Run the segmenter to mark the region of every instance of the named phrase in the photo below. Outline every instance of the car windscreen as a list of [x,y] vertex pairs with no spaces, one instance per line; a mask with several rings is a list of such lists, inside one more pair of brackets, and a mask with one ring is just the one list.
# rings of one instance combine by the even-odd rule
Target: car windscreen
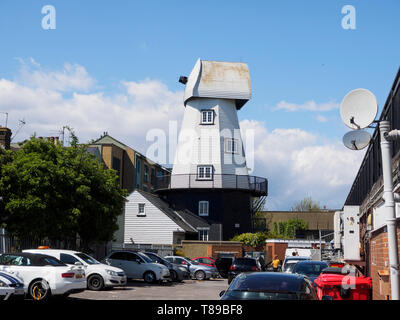
[[286,264],[285,265],[282,271],[287,272],[292,272],[297,262],[297,261],[295,262],[289,262]]
[[259,276],[251,275],[241,274],[236,277],[229,288],[229,290],[249,291],[264,292],[276,292],[295,293],[299,291],[301,281],[292,278],[278,275],[276,276]]
[[233,264],[236,265],[253,266],[257,265],[256,264],[256,260],[251,258],[238,258],[234,260]]
[[192,260],[188,258],[184,258],[192,264],[194,265],[198,265],[200,264],[196,261]]
[[97,261],[97,260],[90,256],[84,253],[75,253],[76,257],[77,256],[86,262],[87,264],[92,265],[96,264],[100,264],[101,263]]
[[151,259],[146,255],[142,253],[137,252],[136,254],[140,257],[147,263],[153,263],[153,260]]
[[324,268],[325,269],[328,265],[326,264],[318,263],[297,263],[293,271],[296,273],[301,274],[312,277],[318,277]]

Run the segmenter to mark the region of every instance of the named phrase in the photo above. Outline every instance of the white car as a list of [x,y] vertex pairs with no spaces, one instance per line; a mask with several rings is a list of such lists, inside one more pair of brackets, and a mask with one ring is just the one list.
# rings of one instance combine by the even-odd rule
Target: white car
[[70,250],[46,249],[31,249],[22,251],[25,252],[44,254],[52,256],[58,259],[68,265],[82,265],[85,270],[87,281],[87,289],[97,291],[107,287],[123,286],[126,285],[127,279],[124,270],[101,263],[92,257],[84,253],[76,251]]
[[25,294],[23,281],[14,275],[3,271],[1,272],[0,273],[0,296],[4,296],[2,300],[6,300],[12,295],[22,296]]
[[4,271],[22,279],[24,286],[24,293],[36,300],[44,300],[57,295],[65,297],[72,293],[83,292],[86,287],[86,280],[83,268],[75,266],[75,267],[68,266],[52,256],[27,253],[0,254],[0,272]]
[[137,279],[144,279],[145,282],[149,283],[153,283],[157,281],[167,280],[171,280],[170,275],[169,269],[165,266],[154,262],[148,257],[146,255],[139,252],[121,251],[111,252],[105,259],[105,262],[110,265],[118,267],[122,269],[126,272],[128,278]]

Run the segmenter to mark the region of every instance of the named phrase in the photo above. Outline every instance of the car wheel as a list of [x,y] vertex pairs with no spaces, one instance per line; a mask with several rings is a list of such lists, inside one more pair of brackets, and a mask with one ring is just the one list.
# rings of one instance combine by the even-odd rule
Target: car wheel
[[171,280],[175,282],[179,281],[178,276],[176,272],[177,271],[171,270],[170,272]]
[[156,280],[156,276],[153,271],[148,271],[144,274],[143,278],[146,283],[150,283],[150,284],[155,282],[157,279]]
[[196,280],[204,280],[206,277],[205,272],[200,270],[195,272],[195,276]]
[[31,298],[35,300],[45,300],[49,299],[51,295],[51,291],[48,283],[44,280],[38,279],[40,280],[35,280],[30,284],[28,293]]
[[101,290],[104,286],[104,282],[103,278],[99,275],[95,274],[97,275],[92,275],[88,278],[87,282],[87,286],[89,290],[97,291]]

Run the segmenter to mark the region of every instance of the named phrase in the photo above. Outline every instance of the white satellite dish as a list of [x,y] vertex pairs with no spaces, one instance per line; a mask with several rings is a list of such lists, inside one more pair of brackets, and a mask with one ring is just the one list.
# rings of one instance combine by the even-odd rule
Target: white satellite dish
[[343,140],[344,145],[348,148],[352,150],[361,150],[368,146],[371,139],[371,138],[370,134],[366,131],[360,130],[355,130],[349,132],[344,135]]
[[368,127],[375,119],[377,114],[378,109],[378,105],[376,97],[373,93],[366,89],[356,89],[349,92],[344,98],[340,106],[340,114],[342,119],[346,126],[352,129],[360,129]]

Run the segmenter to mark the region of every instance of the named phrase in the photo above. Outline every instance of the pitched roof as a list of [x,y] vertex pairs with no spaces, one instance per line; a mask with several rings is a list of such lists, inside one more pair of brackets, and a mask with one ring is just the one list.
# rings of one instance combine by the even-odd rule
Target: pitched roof
[[134,191],[140,194],[160,210],[165,214],[172,220],[180,227],[187,232],[197,232],[197,228],[211,227],[204,219],[194,214],[188,210],[174,210],[166,201],[162,200],[159,196],[137,189]]

